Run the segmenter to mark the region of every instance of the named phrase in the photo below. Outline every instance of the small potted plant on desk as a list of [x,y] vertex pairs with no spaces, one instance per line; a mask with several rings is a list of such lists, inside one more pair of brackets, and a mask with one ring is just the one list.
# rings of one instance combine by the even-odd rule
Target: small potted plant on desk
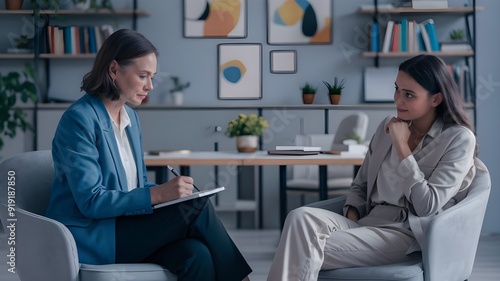
[[[14,71],[10,72],[5,75],[0,74],[0,151],[4,145],[3,136],[14,138],[18,128],[24,131],[33,129],[30,123],[26,119],[26,115],[21,108],[17,107],[19,100],[23,103],[30,101],[36,102],[36,96],[35,73],[31,64],[26,64],[23,72],[21,73]],[[20,78],[22,74],[25,78]]]
[[238,118],[232,120],[228,123],[226,131],[226,135],[229,137],[236,137],[236,142],[237,148],[239,152],[255,152],[258,147],[258,137],[262,135],[268,126],[268,122],[262,117],[260,117],[255,114],[251,114],[248,116],[245,114],[239,114]]
[[345,80],[343,79],[339,81],[338,77],[334,77],[334,82],[333,84],[327,83],[329,82],[323,81],[323,82],[327,88],[330,99],[331,104],[335,105],[339,104],[342,91],[345,87]]
[[172,94],[173,100],[174,105],[182,105],[183,101],[183,90],[184,90],[190,86],[190,82],[185,83],[181,83],[179,77],[175,76],[170,77],[174,85],[170,92]]
[[306,104],[312,104],[314,100],[315,95],[317,88],[315,88],[308,83],[306,82],[304,86],[300,88],[302,92],[303,103]]

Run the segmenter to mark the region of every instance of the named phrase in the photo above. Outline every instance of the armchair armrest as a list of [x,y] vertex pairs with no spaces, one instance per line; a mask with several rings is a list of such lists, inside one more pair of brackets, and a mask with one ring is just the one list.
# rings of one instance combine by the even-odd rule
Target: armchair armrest
[[425,280],[466,280],[470,275],[472,271],[482,226],[490,191],[490,182],[488,173],[479,177],[477,175],[471,187],[467,197],[452,207],[435,216],[430,223],[424,241],[422,254],[425,271]]
[[[16,225],[16,255],[17,259],[16,266],[19,276],[23,280],[79,281],[79,262],[76,245],[73,237],[69,230],[62,224],[57,221],[20,209],[16,209],[17,224]],[[1,208],[7,208],[3,203]]]
[[343,213],[343,208],[346,198],[346,196],[341,196],[339,197],[338,197],[326,200],[320,201],[305,205],[305,206],[310,207],[320,208],[332,211],[338,213],[342,215]]

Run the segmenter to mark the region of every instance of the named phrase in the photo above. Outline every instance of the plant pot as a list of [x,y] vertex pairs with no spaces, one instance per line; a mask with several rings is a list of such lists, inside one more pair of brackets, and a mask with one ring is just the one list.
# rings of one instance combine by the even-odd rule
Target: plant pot
[[337,95],[334,94],[330,95],[329,94],[331,104],[333,105],[337,105],[339,104],[341,95]]
[[178,106],[183,104],[183,93],[181,92],[173,92],[172,94],[173,104],[177,106]]
[[5,8],[8,10],[18,10],[22,9],[23,4],[23,0],[5,0]]
[[302,95],[304,105],[305,104],[312,104],[314,100],[315,94],[314,94],[307,93]]
[[237,136],[236,138],[236,142],[237,150],[240,152],[249,153],[254,152],[257,150],[258,144],[258,137],[253,135],[246,135],[242,136]]
[[75,4],[75,9],[80,10],[89,10],[90,8],[91,0],[85,0],[87,1],[79,2],[81,1],[76,1]]

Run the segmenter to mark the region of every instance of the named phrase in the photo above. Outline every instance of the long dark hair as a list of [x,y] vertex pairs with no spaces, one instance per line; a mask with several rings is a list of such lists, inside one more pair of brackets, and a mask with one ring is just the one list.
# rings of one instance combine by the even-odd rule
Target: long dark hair
[[[454,79],[445,62],[436,56],[423,54],[414,57],[402,63],[399,67],[399,71],[403,71],[409,75],[419,84],[428,91],[430,96],[441,92],[443,99],[436,109],[437,116],[441,118],[446,123],[461,125],[469,129],[473,132],[475,131],[469,117],[464,108],[465,105],[462,96]],[[477,144],[474,150],[474,156],[477,156],[478,149]]]
[[103,43],[95,59],[92,70],[83,77],[81,86],[81,90],[87,92],[91,95],[102,96],[115,100],[119,98],[120,94],[119,89],[114,85],[112,80],[108,73],[110,65],[114,59],[122,67],[131,64],[133,59],[152,53],[158,54],[156,47],[147,39],[141,34],[135,31],[128,29],[120,29],[109,36]]
[[409,75],[419,84],[428,91],[431,96],[441,92],[443,99],[436,109],[437,115],[442,118],[445,123],[451,123],[464,126],[474,132],[474,129],[469,117],[464,108],[464,101],[457,85],[445,62],[441,59],[435,56],[431,55],[422,54],[409,59],[402,63],[399,67],[399,71],[403,71]]

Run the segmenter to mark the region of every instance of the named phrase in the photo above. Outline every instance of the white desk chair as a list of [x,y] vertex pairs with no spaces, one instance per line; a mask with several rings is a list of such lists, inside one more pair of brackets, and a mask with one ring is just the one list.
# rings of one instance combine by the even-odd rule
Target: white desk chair
[[[333,144],[342,144],[344,140],[351,138],[354,133],[363,141],[365,139],[368,125],[368,116],[363,112],[358,112],[344,118],[340,123],[335,134],[315,134],[297,135],[295,139],[295,145],[321,147],[322,150],[330,150]],[[319,170],[318,166],[312,165],[295,165],[287,167],[287,191],[300,194],[301,196],[301,205],[305,205],[305,195],[313,193],[319,194]],[[328,195],[334,197],[344,195],[350,187],[354,176],[353,172],[355,168],[351,165],[333,165],[328,167],[327,177]]]

